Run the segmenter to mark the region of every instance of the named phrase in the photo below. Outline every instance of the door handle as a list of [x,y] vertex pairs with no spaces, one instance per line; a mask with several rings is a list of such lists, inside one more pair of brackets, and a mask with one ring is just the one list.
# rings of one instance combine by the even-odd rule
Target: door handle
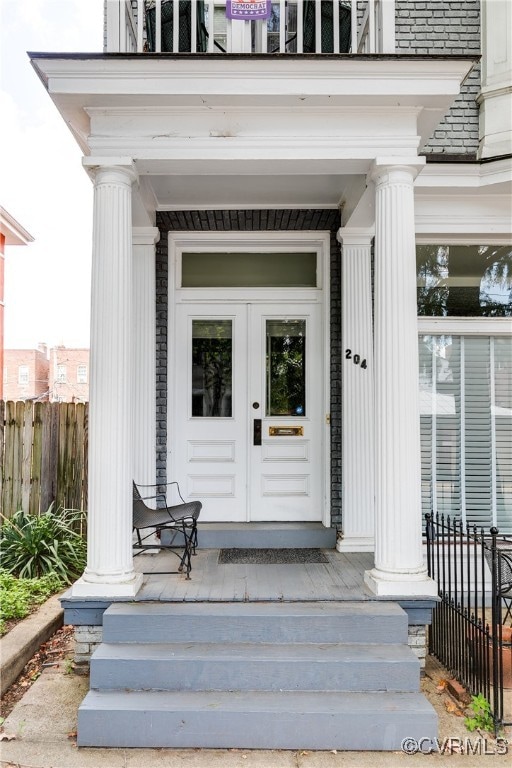
[[261,446],[262,442],[262,419],[253,419],[253,446]]

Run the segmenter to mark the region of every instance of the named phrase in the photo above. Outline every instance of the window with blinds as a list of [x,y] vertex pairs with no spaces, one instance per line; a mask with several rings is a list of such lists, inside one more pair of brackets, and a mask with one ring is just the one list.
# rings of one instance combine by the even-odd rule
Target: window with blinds
[[422,335],[420,339],[420,368],[419,373],[420,395],[422,485],[422,504],[424,513],[432,511],[456,517],[486,529],[494,525],[502,532],[512,532],[512,339],[507,337],[435,335]]

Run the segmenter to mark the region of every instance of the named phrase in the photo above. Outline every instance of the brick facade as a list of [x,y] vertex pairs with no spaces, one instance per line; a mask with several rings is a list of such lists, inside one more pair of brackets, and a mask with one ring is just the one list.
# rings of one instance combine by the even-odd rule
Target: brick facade
[[[68,402],[87,402],[89,398],[89,349],[83,348],[54,347],[48,352],[46,345],[41,344],[38,349],[5,350],[4,387],[4,400],[20,400],[33,399]],[[25,370],[20,371],[24,366]]]
[[38,349],[26,350],[28,349],[5,350],[4,357],[4,400],[10,400],[40,399],[48,401],[48,384],[49,364],[46,346],[41,344]]
[[[481,47],[480,34],[480,0],[432,0],[421,2],[414,0],[396,0],[396,53],[439,54],[480,54]],[[480,89],[480,65],[477,64],[463,85],[460,93],[453,105],[428,142],[421,151],[426,154],[448,154],[473,155],[477,152],[479,141],[479,112],[476,98]]]
[[330,209],[310,210],[286,210],[206,211],[174,211],[157,213],[157,224],[161,233],[156,256],[156,332],[157,358],[156,362],[157,392],[157,478],[166,481],[167,433],[167,363],[168,341],[167,337],[168,309],[168,231],[290,231],[313,230],[330,232],[331,244],[330,266],[331,356],[331,508],[333,525],[341,526],[341,491],[342,487],[341,468],[341,278],[340,247],[335,237],[340,224],[339,211]]
[[83,348],[69,348],[61,346],[50,349],[49,372],[50,401],[75,402],[87,402],[89,398],[89,349]]

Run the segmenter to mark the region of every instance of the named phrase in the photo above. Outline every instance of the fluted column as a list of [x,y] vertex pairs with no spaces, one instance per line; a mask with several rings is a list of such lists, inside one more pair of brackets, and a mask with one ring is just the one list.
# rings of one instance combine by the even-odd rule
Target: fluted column
[[374,409],[373,381],[374,375],[373,354],[371,276],[371,244],[373,232],[345,228],[338,231],[338,238],[342,244],[342,343],[343,463],[343,537],[337,541],[338,551],[374,551]]
[[372,174],[375,185],[376,218],[374,276],[375,302],[375,435],[376,469],[375,568],[365,573],[365,582],[377,595],[436,595],[435,583],[428,577],[422,551],[421,482],[419,419],[417,313],[413,182],[420,164],[420,160],[412,164],[375,162]]
[[89,438],[88,533],[88,554],[86,571],[73,588],[73,595],[91,597],[134,596],[140,587],[142,576],[134,572],[132,552],[132,513],[133,431],[132,410],[133,394],[132,341],[133,277],[131,188],[136,176],[130,159],[95,161],[88,159],[84,161],[94,179],[94,202],[92,276]]
[[133,419],[134,427],[133,476],[136,482],[143,484],[154,484],[156,476],[156,355],[155,302],[155,244],[160,236],[158,228],[148,227],[133,228],[133,348],[134,390]]

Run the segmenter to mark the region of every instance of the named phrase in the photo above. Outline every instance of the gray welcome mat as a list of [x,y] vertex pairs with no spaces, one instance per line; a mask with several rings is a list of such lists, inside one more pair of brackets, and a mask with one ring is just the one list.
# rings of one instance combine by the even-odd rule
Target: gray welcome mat
[[218,564],[260,564],[264,565],[279,564],[328,563],[328,558],[320,549],[308,548],[301,549],[289,548],[274,549],[268,548],[262,549],[240,548],[233,548],[229,549],[221,549],[219,553]]

